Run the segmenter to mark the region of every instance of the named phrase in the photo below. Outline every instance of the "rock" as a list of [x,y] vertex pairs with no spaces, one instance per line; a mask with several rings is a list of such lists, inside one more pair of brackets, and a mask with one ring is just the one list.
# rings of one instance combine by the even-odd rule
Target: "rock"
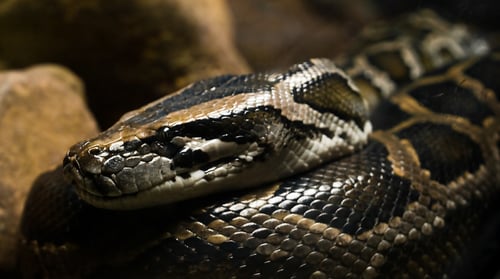
[[18,71],[10,71],[0,72],[0,250],[0,274],[11,272],[15,264],[18,227],[26,196],[33,182],[38,175],[61,164],[63,156],[68,148],[77,141],[94,135],[98,132],[98,128],[85,103],[82,83],[77,77],[66,69],[56,65],[41,65]]
[[0,40],[0,57],[5,67],[16,68],[47,61],[64,65],[70,68],[84,80],[87,89],[89,103],[103,129],[115,122],[122,114],[179,88],[195,80],[223,73],[244,73],[249,69],[233,44],[231,19],[225,0],[93,0],[89,1],[71,0],[49,0],[41,2],[37,0],[11,0],[0,3],[0,34],[9,40]]

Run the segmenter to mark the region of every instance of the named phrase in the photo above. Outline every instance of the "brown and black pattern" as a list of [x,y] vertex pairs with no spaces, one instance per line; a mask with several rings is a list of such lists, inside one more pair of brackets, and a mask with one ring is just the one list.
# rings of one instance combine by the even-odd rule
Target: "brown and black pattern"
[[433,11],[423,10],[412,14],[403,16],[399,21],[389,23],[383,22],[373,25],[366,29],[359,40],[358,46],[353,48],[349,56],[339,59],[340,63],[359,88],[362,95],[368,101],[370,110],[376,107],[379,101],[393,94],[396,89],[407,83],[448,64],[470,56],[486,54],[490,49],[486,41],[472,33],[465,25],[448,23],[437,16]]
[[[450,67],[440,75],[424,78],[408,86],[388,102],[405,113],[405,117],[391,127],[374,132],[367,147],[360,152],[329,164],[309,173],[249,192],[232,194],[165,207],[132,212],[116,212],[96,209],[81,202],[69,187],[61,187],[62,181],[57,175],[40,179],[29,199],[23,222],[25,257],[37,262],[40,269],[29,275],[62,277],[78,275],[89,278],[102,278],[112,276],[135,277],[280,278],[339,278],[412,277],[419,278],[440,276],[454,268],[464,250],[474,243],[475,228],[480,228],[480,217],[498,195],[499,156],[497,142],[500,129],[495,91],[480,81],[480,76],[467,75],[478,63],[497,63],[500,56],[494,55],[465,61]],[[461,110],[449,110],[455,104],[462,104],[464,98],[469,106]],[[199,208],[189,213],[179,211],[190,207]],[[50,195],[42,195],[37,191],[55,191]],[[38,210],[48,213],[42,219]]]
[[23,241],[20,265],[26,277],[137,278],[372,278],[380,277],[423,278],[441,277],[445,274],[457,275],[463,255],[479,244],[483,219],[498,199],[500,189],[499,164],[500,114],[498,99],[499,53],[457,62],[409,84],[372,112],[375,129],[367,146],[359,152],[324,165],[313,171],[253,190],[206,197],[162,207],[126,212],[120,212],[97,209],[83,202],[63,179],[61,169],[41,177],[35,185],[27,202],[22,224]]

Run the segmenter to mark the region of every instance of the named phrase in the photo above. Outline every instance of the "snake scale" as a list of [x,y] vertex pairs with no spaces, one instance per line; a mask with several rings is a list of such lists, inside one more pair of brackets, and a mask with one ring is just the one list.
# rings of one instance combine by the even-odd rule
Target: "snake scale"
[[[341,60],[339,69],[326,59],[315,59],[293,66],[285,72],[220,77],[198,82],[173,95],[124,116],[120,122],[96,138],[76,145],[68,154],[64,166],[40,177],[30,193],[23,216],[20,267],[26,278],[200,278],[374,278],[379,277],[430,278],[453,274],[479,233],[482,220],[498,198],[500,165],[499,144],[500,53],[489,53],[486,43],[468,32],[463,26],[448,24],[427,10],[415,14],[388,28],[373,27],[365,36],[360,48]],[[320,139],[319,144],[310,143],[302,152],[311,163],[299,164],[287,153],[264,167],[247,167],[265,162],[267,152],[278,149],[267,142],[272,137],[286,147],[311,138]],[[197,189],[193,192],[170,194],[172,203],[149,208],[141,208],[150,203],[157,206],[166,197],[158,191],[145,195],[140,194],[165,181],[174,181]],[[218,190],[213,194],[195,188],[200,178],[210,182],[249,170],[249,175],[230,181],[224,187],[233,186],[232,190]],[[275,92],[281,87],[297,93],[292,101],[292,110],[253,93]],[[338,157],[330,162],[319,155],[307,155],[311,149]],[[217,109],[223,106],[231,106],[236,118],[230,119]],[[337,131],[321,124],[332,120],[347,130]],[[311,120],[317,110],[336,115]],[[340,143],[341,148],[322,148],[331,141]],[[196,105],[201,116],[191,109],[187,117],[183,110]],[[63,178],[63,170],[77,182],[73,184]],[[375,131],[364,137],[371,129],[367,121],[368,113]],[[245,108],[239,108],[237,100],[246,98]],[[256,181],[263,181],[259,187],[245,188]],[[128,205],[135,210],[110,210],[97,207],[125,209]],[[290,110],[306,116],[296,120]],[[340,96],[330,98],[324,92],[336,92]],[[171,126],[162,126],[166,115]],[[262,124],[262,119],[271,119],[271,124]],[[288,171],[297,164],[298,173]],[[227,153],[236,148],[241,154]],[[195,166],[203,171],[190,171]]]

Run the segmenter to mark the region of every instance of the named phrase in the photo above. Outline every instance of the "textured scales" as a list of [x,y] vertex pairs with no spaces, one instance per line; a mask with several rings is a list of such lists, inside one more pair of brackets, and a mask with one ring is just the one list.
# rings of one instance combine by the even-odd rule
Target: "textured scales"
[[[316,170],[253,193],[216,202],[178,223],[160,243],[141,255],[136,263],[148,263],[148,271],[139,274],[165,274],[196,277],[209,271],[212,276],[246,278],[250,277],[347,278],[401,277],[410,276],[434,278],[457,267],[452,265],[467,246],[467,240],[478,225],[473,212],[485,211],[489,203],[488,197],[499,196],[498,176],[500,158],[498,146],[500,128],[498,104],[492,90],[477,83],[475,77],[464,74],[463,70],[488,61],[499,61],[500,56],[472,60],[457,65],[438,77],[424,78],[389,100],[410,116],[389,129],[374,132],[367,147],[358,153],[331,163]],[[454,93],[442,89],[421,91],[413,97],[409,95],[422,86],[439,86],[453,82],[455,90],[465,90],[470,93],[472,111],[450,113],[446,108],[454,106],[457,100],[446,95]],[[423,100],[432,100],[443,107],[430,109],[424,106]],[[157,263],[151,259],[153,255],[162,259]],[[476,125],[469,118],[480,120]]]
[[349,55],[337,60],[342,68],[348,74],[359,89],[362,95],[368,102],[370,111],[377,105],[379,101],[391,96],[398,87],[420,77],[426,73],[453,62],[470,56],[487,54],[489,50],[488,43],[483,39],[469,32],[465,26],[460,24],[451,24],[443,20],[430,10],[424,10],[407,16],[389,27],[387,23],[374,24],[364,30],[360,37],[358,47],[353,47]]
[[[100,278],[117,277],[220,278],[435,278],[461,267],[461,256],[480,243],[482,218],[499,195],[500,153],[500,107],[498,103],[499,83],[492,79],[499,72],[500,55],[495,54],[465,61],[442,70],[440,74],[423,78],[405,88],[388,101],[389,114],[384,110],[374,110],[374,126],[386,128],[375,131],[370,137],[368,145],[359,152],[327,164],[317,169],[276,184],[250,191],[190,201],[176,205],[140,211],[118,212],[97,209],[80,202],[70,187],[66,187],[58,176],[46,178],[36,185],[27,203],[22,226],[25,248],[42,269],[27,269],[38,276]],[[469,103],[468,110],[450,111],[450,107],[463,102],[463,97]],[[40,212],[46,212],[50,218],[40,218]]]
[[313,59],[307,62],[293,66],[285,73],[257,74],[238,76],[224,76],[198,82],[174,94],[126,115],[117,123],[97,137],[78,144],[71,148],[65,160],[65,171],[76,183],[78,192],[88,202],[98,207],[118,209],[131,209],[165,204],[218,192],[257,186],[309,170],[332,159],[352,153],[366,143],[368,135],[371,131],[364,102],[348,78],[327,59]]
[[[395,95],[374,108],[371,118],[377,131],[372,134],[366,147],[359,152],[324,165],[314,170],[266,187],[187,201],[168,206],[128,212],[118,212],[98,209],[85,204],[62,179],[58,171],[42,177],[34,187],[27,202],[21,229],[23,234],[21,267],[27,277],[72,277],[95,278],[125,277],[210,278],[434,278],[453,273],[468,248],[478,246],[482,236],[481,221],[499,196],[500,88],[498,81],[500,61],[499,53],[456,63],[412,83]],[[393,93],[394,87],[383,94],[382,87],[388,84],[399,86],[407,82],[390,78],[401,69],[413,69],[425,65],[432,70],[434,61],[451,61],[473,55],[479,48],[468,48],[480,41],[471,36],[460,26],[446,24],[424,11],[402,22],[409,27],[394,30],[417,30],[422,25],[423,32],[410,32],[407,39],[418,44],[401,44],[400,37],[382,36],[383,41],[367,48],[372,58],[365,69],[352,62],[367,56],[367,52],[358,53],[345,65],[364,95],[375,99]],[[137,118],[137,123],[157,118],[153,108],[145,119]],[[386,56],[386,48],[392,46],[395,55]],[[415,60],[405,58],[405,53],[416,53]],[[443,27],[466,32],[447,32]],[[198,87],[204,88],[204,83],[196,83]]]

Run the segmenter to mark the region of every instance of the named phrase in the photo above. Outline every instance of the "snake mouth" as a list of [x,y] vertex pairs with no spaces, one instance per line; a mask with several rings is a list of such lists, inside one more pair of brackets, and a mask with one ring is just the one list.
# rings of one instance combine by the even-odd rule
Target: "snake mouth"
[[227,153],[223,152],[225,156],[214,156],[214,152],[208,152],[212,157],[208,158],[199,152],[185,150],[181,152],[184,156],[165,157],[151,152],[142,156],[127,153],[102,155],[110,152],[91,148],[84,151],[69,151],[63,162],[65,177],[74,182],[75,191],[82,199],[96,207],[118,209],[131,209],[155,205],[148,201],[152,195],[161,195],[163,199],[156,204],[171,203],[197,196],[195,188],[199,191],[200,185],[210,184],[241,172],[257,160],[263,151],[256,146],[244,145],[238,146],[232,143],[233,152]]
[[[217,192],[253,187],[287,177],[292,173],[304,171],[325,161],[322,157],[316,154],[330,154],[326,158],[351,153],[355,147],[347,144],[339,145],[330,150],[325,150],[325,146],[332,146],[332,142],[342,141],[342,137],[330,138],[322,134],[319,139],[305,143],[301,141],[287,141],[288,147],[278,152],[268,152],[268,146],[251,143],[224,142],[218,139],[206,140],[198,139],[196,143],[185,144],[174,153],[161,153],[154,147],[158,142],[148,143],[143,140],[139,147],[135,145],[129,148],[123,143],[113,143],[103,147],[97,145],[81,144],[69,151],[64,160],[64,174],[74,181],[76,193],[85,201],[95,207],[113,209],[128,210],[167,204],[194,198]],[[302,159],[307,156],[306,164]]]
[[64,159],[63,164],[63,171],[65,179],[68,181],[74,182],[75,185],[79,187],[84,184],[83,181],[84,180],[81,169],[77,161],[72,159],[68,154]]
[[[171,179],[165,179],[150,187],[138,189],[132,192],[126,192],[121,189],[131,188],[125,185],[115,183],[117,175],[103,176],[105,175],[90,175],[84,171],[76,160],[69,161],[65,164],[64,169],[65,175],[74,182],[75,191],[82,200],[96,207],[117,210],[131,210],[174,203],[216,192],[223,191],[227,191],[228,188],[239,189],[239,185],[243,185],[239,180],[239,175],[245,168],[252,167],[253,164],[240,158],[226,158],[226,159],[201,166],[195,170],[180,169]],[[254,180],[259,175],[251,174],[248,181]],[[135,180],[131,178],[127,183],[131,183]],[[227,183],[220,183],[221,180],[227,180]]]

